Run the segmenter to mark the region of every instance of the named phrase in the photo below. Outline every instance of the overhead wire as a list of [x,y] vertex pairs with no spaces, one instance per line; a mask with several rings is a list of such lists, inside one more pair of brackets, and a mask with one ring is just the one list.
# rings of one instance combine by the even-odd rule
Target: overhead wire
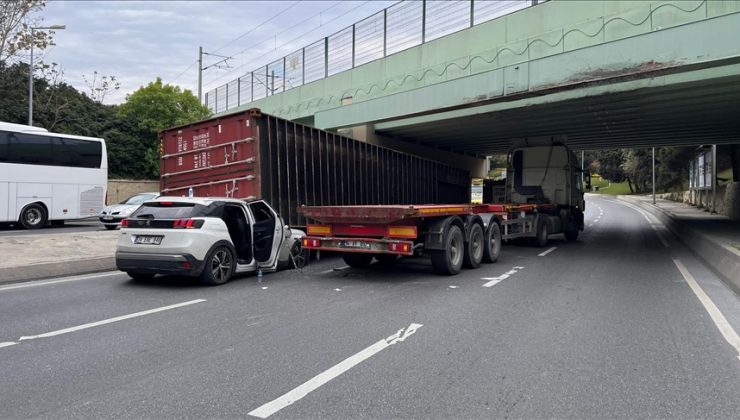
[[[251,33],[270,22],[281,15],[294,7],[299,4],[300,4],[301,0],[297,0],[291,4],[287,7],[263,21],[256,26],[252,28],[248,31],[229,41],[213,51],[215,53],[221,50],[227,46]],[[173,83],[177,80],[199,62],[196,60],[189,65],[186,69],[179,73],[176,77],[172,79],[169,83]]]
[[[233,68],[231,71],[211,81],[210,86],[228,76],[235,71],[248,65],[251,65],[253,61],[256,61],[285,46],[324,26],[337,20],[371,2],[371,0],[367,0],[359,5],[338,15],[326,22],[322,22],[319,26],[311,29],[284,43],[253,59],[249,62]],[[293,26],[297,26],[311,19],[312,19],[340,3],[341,1],[338,2],[319,13]],[[237,55],[254,48],[251,47],[243,50],[232,55]],[[275,35],[276,36],[288,31],[288,29]]]

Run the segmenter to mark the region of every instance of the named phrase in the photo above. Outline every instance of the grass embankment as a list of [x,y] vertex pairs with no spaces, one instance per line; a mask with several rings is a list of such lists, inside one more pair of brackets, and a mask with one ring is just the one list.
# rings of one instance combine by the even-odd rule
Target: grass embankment
[[624,195],[631,194],[628,183],[627,182],[619,183],[610,183],[600,177],[593,177],[591,182],[592,188],[591,193],[611,195]]

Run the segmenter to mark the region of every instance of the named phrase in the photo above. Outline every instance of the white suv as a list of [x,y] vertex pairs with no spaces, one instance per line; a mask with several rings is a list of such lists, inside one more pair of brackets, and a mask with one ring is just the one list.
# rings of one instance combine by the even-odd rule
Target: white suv
[[122,227],[116,250],[116,266],[134,279],[148,279],[157,274],[175,274],[198,277],[204,284],[213,285],[226,283],[234,274],[258,271],[271,272],[281,267],[294,267],[301,268],[307,263],[307,251],[302,249],[301,240],[306,234],[302,231],[289,228],[272,208],[264,201],[247,202],[230,198],[160,197],[144,203],[128,218],[122,221]]

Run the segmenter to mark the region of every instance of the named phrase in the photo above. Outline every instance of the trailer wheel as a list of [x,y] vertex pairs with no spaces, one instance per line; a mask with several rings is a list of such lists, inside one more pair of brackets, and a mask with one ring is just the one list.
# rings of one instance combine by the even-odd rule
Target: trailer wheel
[[346,264],[354,268],[364,268],[369,267],[372,262],[373,256],[372,254],[356,253],[343,253],[342,257]]
[[499,256],[501,248],[501,232],[500,225],[497,223],[492,221],[486,231],[485,240],[485,245],[483,257],[483,261],[487,263],[492,263],[496,262]]
[[465,247],[463,262],[464,267],[469,268],[478,268],[482,262],[485,247],[484,234],[482,227],[479,223],[473,223],[470,232],[470,237]]
[[464,239],[462,231],[458,225],[450,225],[448,229],[446,237],[445,250],[436,250],[431,252],[431,259],[434,271],[439,274],[448,275],[454,275],[459,273],[462,267],[464,251]]
[[537,227],[535,241],[535,245],[539,247],[543,247],[547,245],[548,241],[548,233],[547,222],[544,218],[540,217],[537,222]]

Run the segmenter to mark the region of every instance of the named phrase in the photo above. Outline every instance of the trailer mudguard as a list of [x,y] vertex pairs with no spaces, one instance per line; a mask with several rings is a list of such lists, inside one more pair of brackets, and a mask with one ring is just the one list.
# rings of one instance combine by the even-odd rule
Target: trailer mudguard
[[445,250],[444,245],[446,242],[446,237],[448,230],[448,226],[455,224],[459,226],[464,232],[467,232],[466,222],[465,224],[459,216],[451,216],[443,218],[436,218],[425,221],[422,230],[422,236],[424,239],[424,248],[428,250]]

